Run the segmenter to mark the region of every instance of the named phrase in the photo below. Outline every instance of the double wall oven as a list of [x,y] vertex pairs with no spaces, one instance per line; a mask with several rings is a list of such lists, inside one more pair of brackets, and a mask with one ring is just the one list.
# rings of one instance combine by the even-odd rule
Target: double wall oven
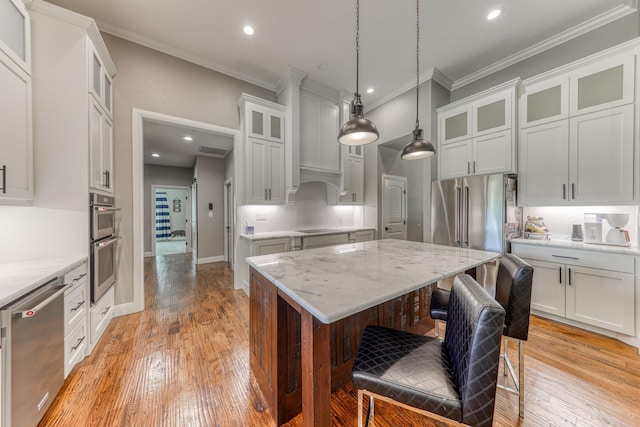
[[90,210],[91,214],[90,221],[91,234],[90,251],[90,288],[91,302],[94,303],[116,282],[116,257],[117,241],[121,238],[117,235],[116,218],[116,213],[119,209],[114,206],[114,199],[113,197],[95,193],[90,193]]

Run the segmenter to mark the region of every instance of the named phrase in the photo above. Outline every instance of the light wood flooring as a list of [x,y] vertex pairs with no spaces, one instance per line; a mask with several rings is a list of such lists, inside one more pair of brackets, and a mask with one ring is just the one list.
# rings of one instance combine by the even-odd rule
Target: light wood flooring
[[[248,299],[243,291],[233,291],[233,272],[226,263],[218,263],[193,266],[190,253],[145,259],[145,312],[114,319],[92,354],[74,369],[39,426],[271,426],[268,410],[249,371],[248,336]],[[517,396],[498,390],[494,426],[640,426],[640,358],[636,349],[611,339],[534,317],[526,347],[526,406],[524,419],[518,419]],[[349,385],[332,394],[332,424],[336,426],[357,426],[357,392]],[[380,402],[376,404],[375,426],[440,426],[445,425]],[[287,423],[288,427],[301,426],[301,416]],[[513,359],[517,361],[516,345],[512,345]]]

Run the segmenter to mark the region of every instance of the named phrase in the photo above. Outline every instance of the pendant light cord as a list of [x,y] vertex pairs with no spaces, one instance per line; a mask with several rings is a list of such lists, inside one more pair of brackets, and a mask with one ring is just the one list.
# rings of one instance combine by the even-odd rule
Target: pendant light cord
[[356,22],[357,20],[356,27],[356,94],[359,94],[359,0],[357,0],[356,3]]
[[419,13],[419,0],[416,0],[416,99],[416,129],[419,128],[419,113],[418,115],[419,109],[419,42],[420,36]]

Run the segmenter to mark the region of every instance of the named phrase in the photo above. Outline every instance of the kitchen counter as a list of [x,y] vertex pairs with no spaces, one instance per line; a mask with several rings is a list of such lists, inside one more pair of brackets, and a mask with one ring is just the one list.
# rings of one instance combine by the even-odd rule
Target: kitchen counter
[[305,237],[319,235],[326,235],[347,233],[359,231],[376,230],[376,227],[330,227],[322,228],[318,227],[312,232],[306,232],[299,230],[287,230],[268,232],[264,232],[256,233],[251,235],[247,234],[240,234],[240,237],[249,240],[253,241],[278,238],[284,238]]
[[557,247],[589,251],[596,251],[610,253],[617,253],[636,256],[640,256],[640,249],[636,246],[630,246],[632,247],[609,245],[595,244],[580,242],[576,242],[569,240],[543,240],[533,239],[518,238],[514,239],[511,239],[510,242],[538,246]]
[[444,278],[449,277],[498,258],[498,253],[390,239],[341,245],[296,252],[281,253],[247,258],[247,263],[323,323],[330,323],[423,287]]
[[58,277],[65,272],[69,271],[85,262],[87,258],[86,256],[70,257],[38,260],[0,264],[0,307],[3,307],[15,300],[53,279]]

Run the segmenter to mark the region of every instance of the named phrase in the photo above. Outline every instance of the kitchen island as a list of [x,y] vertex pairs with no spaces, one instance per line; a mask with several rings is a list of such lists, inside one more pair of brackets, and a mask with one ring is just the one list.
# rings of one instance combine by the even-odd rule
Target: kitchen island
[[432,328],[433,322],[428,313],[431,291],[437,281],[497,259],[498,253],[397,240],[380,240],[301,251],[246,258],[251,267],[250,284],[250,348],[251,370],[261,388],[276,424],[281,425],[302,411],[304,426],[328,426],[330,422],[330,394],[348,382],[362,331],[367,324],[377,324],[422,333]]

